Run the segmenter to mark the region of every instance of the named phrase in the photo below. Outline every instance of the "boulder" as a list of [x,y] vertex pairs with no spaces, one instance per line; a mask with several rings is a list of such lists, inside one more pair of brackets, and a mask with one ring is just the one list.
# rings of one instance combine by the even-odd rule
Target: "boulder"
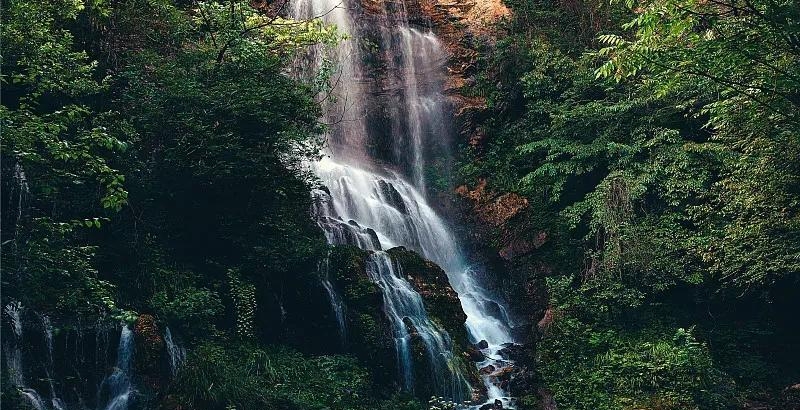
[[512,377],[509,383],[509,393],[514,396],[522,395],[534,391],[536,388],[536,376],[534,372],[525,370],[522,370]]
[[489,346],[487,341],[485,340],[481,340],[481,341],[475,344],[475,346],[479,349],[487,349],[488,347]]
[[501,368],[490,374],[492,378],[497,380],[500,382],[506,382],[510,380],[512,375],[516,371],[516,367],[511,366]]
[[468,357],[470,361],[476,362],[480,362],[485,360],[486,358],[484,354],[480,350],[473,346],[469,346],[466,350],[465,353],[466,357]]
[[504,407],[502,401],[498,399],[495,399],[493,403],[487,403],[478,408],[480,409],[478,410],[500,410],[504,409]]
[[136,372],[143,380],[148,387],[158,391],[162,386],[162,378],[160,365],[162,357],[165,351],[165,344],[160,331],[153,316],[149,314],[140,314],[134,324],[135,346],[135,362]]
[[525,348],[523,345],[508,343],[503,345],[505,346],[497,352],[503,358],[508,360],[517,361],[523,361],[525,354]]

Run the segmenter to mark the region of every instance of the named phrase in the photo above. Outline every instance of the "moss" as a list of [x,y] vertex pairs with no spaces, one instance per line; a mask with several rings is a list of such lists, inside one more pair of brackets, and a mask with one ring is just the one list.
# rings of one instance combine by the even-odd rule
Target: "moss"
[[330,276],[344,301],[348,342],[348,350],[358,358],[365,366],[371,370],[377,383],[382,386],[391,386],[397,373],[391,328],[383,312],[383,305],[380,288],[369,279],[366,270],[366,262],[369,252],[350,246],[337,246],[332,249],[329,258]]
[[[465,325],[467,316],[463,311],[457,294],[450,285],[446,274],[443,269],[434,263],[403,247],[396,247],[387,251],[393,260],[400,268],[404,276],[408,279],[418,293],[422,296],[429,318],[447,332],[452,339],[454,356],[452,365],[460,369],[472,386],[483,386],[474,364],[464,360],[464,353],[469,345],[469,341]],[[418,385],[417,394],[421,397],[425,394],[426,382],[431,372],[427,368],[427,364],[416,364]],[[416,360],[418,352],[417,346],[413,345]],[[424,363],[424,359],[416,362]]]
[[450,285],[446,273],[434,263],[403,247],[396,247],[387,251],[393,260],[401,269],[403,273],[423,299],[430,318],[446,330],[454,341],[465,347],[468,339],[465,326],[466,316],[461,307],[457,294]]
[[173,388],[164,399],[163,408],[206,408],[215,409],[228,408],[249,409],[358,410],[375,409],[378,405],[372,393],[372,384],[367,370],[352,358],[341,356],[307,356],[288,348],[276,347],[266,348],[247,343],[221,341],[207,342],[193,349]]

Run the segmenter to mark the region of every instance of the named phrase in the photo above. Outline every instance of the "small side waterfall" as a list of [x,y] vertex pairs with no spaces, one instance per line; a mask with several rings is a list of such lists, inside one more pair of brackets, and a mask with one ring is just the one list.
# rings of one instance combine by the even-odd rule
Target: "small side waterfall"
[[[337,63],[331,94],[325,99],[326,111],[324,122],[331,124],[346,123],[347,127],[337,127],[331,130],[328,140],[329,148],[340,156],[345,156],[355,161],[366,160],[366,126],[365,115],[362,64],[362,56],[358,44],[353,41],[345,41],[333,50],[325,50],[322,45],[316,46],[295,66],[306,76],[313,77],[315,70],[332,60]],[[355,33],[355,24],[348,8],[348,3],[339,0],[292,1],[291,15],[306,19],[323,18],[325,22],[336,25],[342,33]]]
[[58,397],[56,391],[53,378],[54,374],[53,368],[54,364],[53,337],[53,327],[49,317],[45,315],[39,315],[43,328],[45,338],[47,353],[45,369],[45,374],[47,379],[51,400],[52,408],[55,410],[65,410],[65,405],[60,397]]
[[[25,310],[19,302],[12,302],[3,309],[11,325],[12,333],[10,342],[7,337],[3,347],[8,374],[12,385],[19,389],[20,395],[36,410],[47,410],[51,408],[55,410],[64,410],[64,405],[61,399],[57,396],[52,377],[54,364],[53,351],[52,327],[49,318],[44,315],[35,315],[40,320],[41,331],[45,344],[44,361],[42,365],[49,389],[49,401],[52,407],[48,407],[47,402],[37,390],[27,384],[25,369],[23,365],[23,350],[26,346],[27,341],[22,337],[26,333],[23,323],[23,314]],[[31,332],[29,337],[38,335]]]
[[330,278],[330,271],[329,260],[327,257],[322,261],[320,262],[319,271],[320,271],[322,284],[328,295],[332,313],[333,313],[336,319],[338,332],[341,346],[345,347],[347,338],[344,306],[344,302],[336,290]]
[[[133,333],[126,324],[124,325],[121,332],[117,355],[116,366],[111,374],[102,382],[100,391],[101,397],[107,397],[104,406],[98,408],[102,408],[106,410],[127,410],[131,400],[131,396],[133,392],[133,388],[131,379],[132,375],[132,361],[134,350]],[[101,399],[97,403],[104,403]]]
[[165,327],[164,340],[169,358],[170,371],[173,378],[176,376],[180,367],[186,359],[186,349],[177,343],[173,338],[172,333],[169,327]]
[[[84,329],[78,321],[69,325],[70,330],[57,331],[50,317],[24,307],[18,302],[11,302],[3,308],[3,345],[4,365],[11,385],[17,389],[20,398],[33,408],[39,410],[59,410],[95,408],[99,410],[128,410],[134,390],[132,381],[133,375],[132,363],[134,344],[134,333],[126,326],[118,327],[100,319],[92,328]],[[120,336],[113,371],[103,378],[111,358],[107,354],[108,338],[118,330]],[[97,334],[92,339],[83,339],[89,329]],[[85,403],[84,398],[95,398],[94,402]]]
[[39,393],[32,389],[28,388],[22,388],[21,391],[22,396],[26,398],[31,406],[36,410],[48,410],[42,398]]

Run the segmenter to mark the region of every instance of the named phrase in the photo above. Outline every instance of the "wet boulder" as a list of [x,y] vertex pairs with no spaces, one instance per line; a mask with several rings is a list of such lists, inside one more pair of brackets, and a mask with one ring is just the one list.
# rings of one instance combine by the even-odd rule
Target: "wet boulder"
[[525,357],[525,347],[522,345],[510,343],[503,344],[503,348],[498,351],[499,354],[503,359],[515,361],[523,361]]
[[486,358],[483,352],[482,352],[474,346],[470,346],[466,349],[465,354],[465,355],[470,361],[477,362],[481,362],[485,360]]
[[468,344],[468,340],[465,327],[466,315],[463,311],[457,294],[450,285],[446,273],[436,264],[403,247],[396,247],[387,251],[395,264],[399,266],[403,273],[414,289],[423,299],[428,314],[449,333],[456,342],[465,346]]
[[505,382],[509,381],[516,370],[513,366],[506,366],[508,367],[503,367],[490,374],[490,377],[498,382]]
[[495,399],[493,403],[487,403],[478,408],[480,409],[478,410],[500,410],[504,409],[504,407],[502,401],[498,399]]
[[383,179],[379,179],[378,182],[379,191],[385,202],[403,214],[407,214],[408,212],[401,194],[397,190],[393,185]]

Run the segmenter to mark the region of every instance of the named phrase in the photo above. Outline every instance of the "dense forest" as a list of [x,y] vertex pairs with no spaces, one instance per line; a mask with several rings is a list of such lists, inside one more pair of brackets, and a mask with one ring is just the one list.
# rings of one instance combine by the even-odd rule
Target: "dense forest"
[[64,410],[192,409],[413,410],[800,409],[800,4],[793,0],[398,0],[47,0],[2,0],[2,104],[0,108],[2,184],[2,406],[9,409]]

